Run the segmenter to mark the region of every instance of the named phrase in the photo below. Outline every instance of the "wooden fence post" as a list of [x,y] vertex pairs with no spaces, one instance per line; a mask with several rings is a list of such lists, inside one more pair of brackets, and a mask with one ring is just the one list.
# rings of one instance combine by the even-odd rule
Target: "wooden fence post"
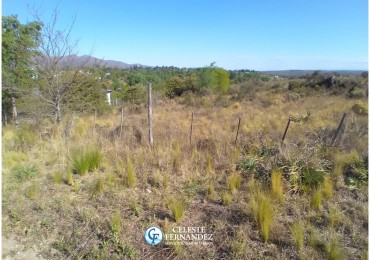
[[190,129],[190,134],[189,139],[190,147],[191,149],[192,142],[192,138],[193,126],[194,112],[192,112],[191,124]]
[[241,116],[239,116],[239,119],[237,131],[235,140],[234,145],[236,145],[239,131],[240,127],[241,120]]
[[331,146],[333,146],[339,132],[341,128],[343,123],[346,116],[346,113],[344,113],[340,122],[337,129],[334,137],[332,141]]
[[153,145],[153,140],[152,123],[152,85],[150,82],[148,85],[148,114],[149,132],[149,143],[152,148]]
[[288,119],[287,125],[282,138],[282,142],[283,142],[285,138],[290,124],[291,120],[290,116]]

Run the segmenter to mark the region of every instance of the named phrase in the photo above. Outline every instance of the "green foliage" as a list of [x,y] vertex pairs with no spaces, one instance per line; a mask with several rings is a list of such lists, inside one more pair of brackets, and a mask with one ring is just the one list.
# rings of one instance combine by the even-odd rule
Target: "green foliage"
[[11,170],[11,174],[14,179],[19,182],[23,182],[31,179],[37,175],[38,170],[36,166],[32,164],[28,164],[24,163],[17,166],[13,169]]
[[168,206],[171,212],[172,212],[173,218],[174,218],[177,223],[181,218],[182,217],[185,210],[185,204],[182,200],[176,199],[172,199]]
[[97,148],[95,147],[91,147],[89,148],[85,148],[78,152],[76,152],[72,155],[73,169],[77,174],[84,175],[88,172],[97,169],[100,165],[102,157],[101,151]]
[[25,90],[30,84],[29,84],[32,78],[32,57],[36,51],[38,45],[40,41],[40,33],[42,25],[38,22],[30,22],[24,25],[19,22],[16,16],[3,16],[2,19],[2,89],[3,93],[2,106],[5,112],[10,113],[10,96],[16,96],[16,93],[19,93],[21,89]]
[[326,175],[326,174],[324,171],[315,169],[313,168],[305,168],[302,170],[301,181],[303,188],[310,190],[319,187],[323,182]]

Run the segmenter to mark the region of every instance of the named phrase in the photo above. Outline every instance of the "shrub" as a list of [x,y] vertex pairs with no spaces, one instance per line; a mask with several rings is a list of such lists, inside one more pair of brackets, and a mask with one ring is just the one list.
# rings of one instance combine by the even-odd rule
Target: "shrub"
[[285,200],[284,199],[283,189],[282,176],[282,172],[279,170],[274,170],[272,171],[271,182],[271,189],[273,196],[281,201]]
[[235,194],[241,183],[241,178],[240,174],[236,173],[234,173],[228,177],[227,180],[227,184],[229,189],[232,194]]
[[231,204],[232,200],[232,198],[230,194],[226,191],[222,191],[221,194],[221,200],[222,204],[227,205],[225,206],[229,206]]
[[38,171],[36,166],[32,164],[22,164],[20,165],[15,167],[11,172],[11,173],[13,177],[16,181],[21,182],[28,180],[29,180],[35,176],[37,172]]
[[173,199],[170,203],[169,205],[169,209],[171,210],[173,217],[174,218],[177,223],[181,218],[182,217],[185,210],[185,203],[182,201],[177,199]]
[[324,178],[326,173],[325,172],[321,170],[317,170],[312,168],[306,168],[308,169],[304,169],[302,174],[301,181],[303,188],[310,190],[318,188],[324,180]]
[[304,239],[304,227],[302,222],[300,221],[294,221],[292,224],[290,229],[292,236],[294,239],[299,250],[302,248]]
[[358,102],[351,107],[353,108],[351,108],[354,113],[358,115],[368,115],[368,109],[367,105],[363,103],[360,101]]

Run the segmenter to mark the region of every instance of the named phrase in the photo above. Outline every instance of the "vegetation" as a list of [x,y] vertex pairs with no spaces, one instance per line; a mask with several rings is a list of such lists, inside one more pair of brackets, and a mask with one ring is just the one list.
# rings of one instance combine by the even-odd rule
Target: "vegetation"
[[[36,248],[44,258],[99,259],[142,259],[152,255],[161,259],[253,259],[258,258],[335,259],[339,257],[359,259],[367,254],[368,236],[368,164],[367,77],[351,75],[327,75],[319,72],[297,79],[277,78],[249,70],[227,71],[212,64],[202,68],[185,69],[166,67],[121,69],[98,67],[82,67],[75,76],[75,68],[38,71],[39,77],[33,81],[9,69],[3,84],[17,75],[28,84],[18,86],[32,89],[38,98],[59,85],[57,89],[66,91],[59,98],[60,112],[55,102],[47,107],[43,101],[33,107],[37,99],[22,92],[17,93],[18,128],[4,122],[2,134],[3,165],[2,182],[2,227],[4,235],[22,239],[26,246]],[[163,245],[149,247],[144,243],[142,235],[149,226],[158,226],[167,232],[176,226],[203,227],[215,237],[211,246]],[[148,82],[153,82],[153,125],[154,145],[150,146],[147,139],[146,86]],[[125,102],[107,106],[102,89],[112,89],[112,98]],[[346,119],[333,145],[332,141],[340,120],[345,111]],[[189,144],[190,116],[194,111],[192,145]],[[288,117],[292,119],[284,143],[281,139]],[[49,82],[44,76],[48,73],[61,73],[58,83],[56,77]],[[239,116],[242,116],[237,143],[235,139]],[[3,59],[10,59],[9,49],[3,50]],[[3,99],[2,108],[9,107],[9,99]],[[6,115],[12,117],[11,109],[3,109]],[[31,56],[37,46],[28,47]],[[121,122],[121,104],[125,119]]]

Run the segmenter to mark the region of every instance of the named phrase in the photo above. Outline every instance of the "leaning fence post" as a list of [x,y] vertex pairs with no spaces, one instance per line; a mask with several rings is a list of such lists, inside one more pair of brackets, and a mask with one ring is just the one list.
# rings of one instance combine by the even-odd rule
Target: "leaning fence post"
[[284,132],[282,139],[282,143],[283,142],[285,138],[290,124],[291,120],[290,116],[288,119],[287,125]]
[[240,127],[241,120],[241,116],[239,116],[239,120],[237,130],[236,136],[234,144],[236,145],[239,131]]
[[192,138],[193,126],[194,112],[192,112],[191,124],[190,129],[190,134],[189,138],[190,148],[192,144]]
[[340,122],[337,129],[334,137],[332,141],[331,146],[333,146],[338,134],[340,129],[341,129],[343,123],[346,116],[346,113],[344,113]]
[[148,85],[148,113],[149,133],[149,142],[150,146],[153,146],[153,141],[152,124],[152,85],[150,82]]

